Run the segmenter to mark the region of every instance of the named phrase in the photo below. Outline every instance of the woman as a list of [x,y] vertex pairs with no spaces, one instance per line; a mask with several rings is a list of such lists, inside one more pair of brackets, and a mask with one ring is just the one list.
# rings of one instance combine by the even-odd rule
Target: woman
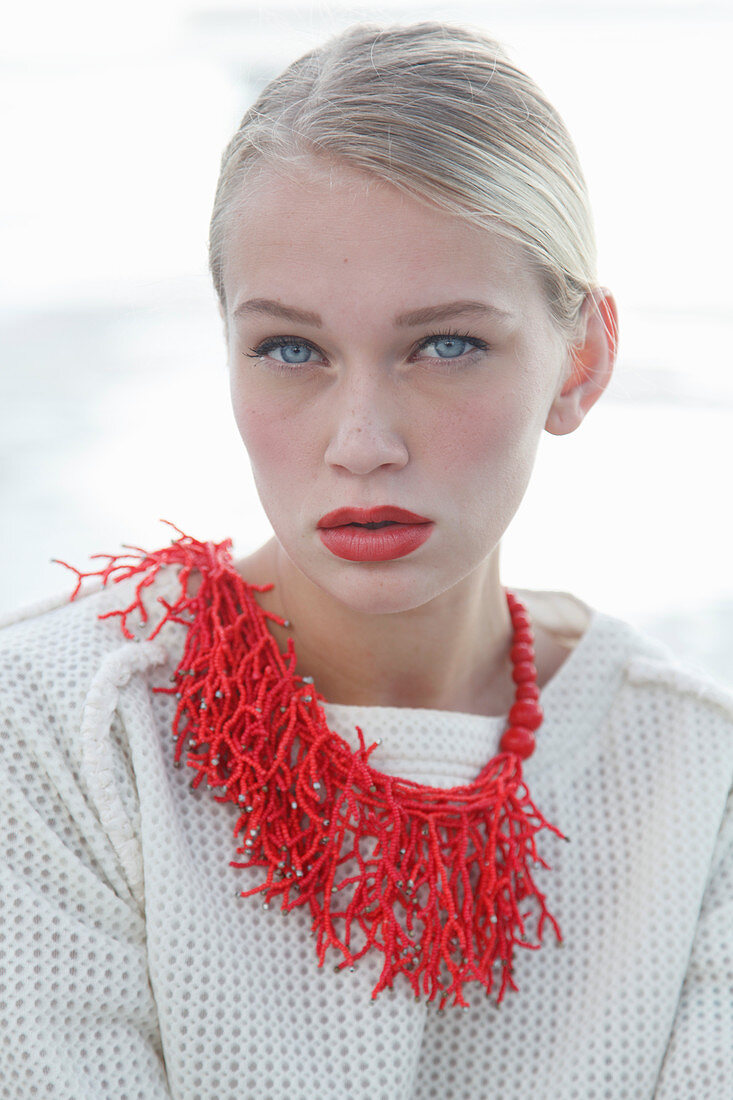
[[262,91],[224,154],[211,227],[211,267],[226,331],[233,409],[275,536],[246,560],[178,532],[167,548],[108,559],[82,598],[4,630],[6,858],[3,865],[3,997],[11,1038],[3,1044],[5,1095],[75,1097],[660,1097],[731,1094],[731,981],[733,698],[629,625],[565,593],[504,590],[499,578],[499,542],[523,499],[542,430],[561,436],[575,430],[610,381],[616,348],[616,303],[596,279],[591,221],[582,174],[564,125],[536,87],[482,32],[433,23],[393,27],[355,26],[298,60]]

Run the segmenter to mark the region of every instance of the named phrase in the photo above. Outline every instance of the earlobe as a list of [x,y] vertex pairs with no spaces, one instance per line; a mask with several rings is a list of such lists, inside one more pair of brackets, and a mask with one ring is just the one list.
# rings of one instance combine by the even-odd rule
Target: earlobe
[[618,341],[618,313],[613,295],[604,288],[596,288],[588,292],[583,305],[585,333],[579,341],[568,347],[561,388],[556,395],[547,417],[545,429],[552,434],[559,435],[569,434],[578,427],[590,409],[600,397],[610,382],[616,357]]

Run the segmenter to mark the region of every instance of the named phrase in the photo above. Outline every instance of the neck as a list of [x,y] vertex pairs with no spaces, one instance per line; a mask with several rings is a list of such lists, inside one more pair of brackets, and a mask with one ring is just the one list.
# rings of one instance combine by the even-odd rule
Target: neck
[[422,708],[501,716],[507,714],[515,698],[511,659],[512,629],[505,593],[499,579],[498,548],[473,573],[425,605],[402,612],[372,615],[353,610],[323,591],[297,570],[275,539],[236,566],[247,583],[275,585],[270,592],[257,594],[262,607],[290,621],[289,630],[270,623],[269,627],[282,653],[292,637],[297,658],[296,675],[313,677],[315,688],[331,704]]

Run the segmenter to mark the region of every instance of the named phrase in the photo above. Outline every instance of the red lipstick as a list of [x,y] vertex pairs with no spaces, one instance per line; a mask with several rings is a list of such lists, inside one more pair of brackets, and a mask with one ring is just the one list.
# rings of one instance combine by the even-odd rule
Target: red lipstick
[[410,554],[428,540],[435,526],[431,520],[410,511],[392,506],[380,506],[370,509],[348,508],[338,509],[323,516],[318,524],[319,535],[324,545],[336,556],[346,560],[360,562],[393,560]]

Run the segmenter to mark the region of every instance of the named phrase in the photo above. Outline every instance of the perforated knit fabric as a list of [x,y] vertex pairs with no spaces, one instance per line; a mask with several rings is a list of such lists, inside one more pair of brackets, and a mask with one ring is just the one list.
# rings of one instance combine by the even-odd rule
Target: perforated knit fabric
[[[307,913],[264,910],[258,897],[240,898],[255,873],[228,866],[235,854],[233,806],[216,803],[207,789],[190,790],[191,769],[173,767],[172,699],[150,689],[167,682],[181,655],[184,628],[171,623],[154,642],[123,640],[118,620],[98,621],[99,613],[128,602],[130,589],[117,585],[19,619],[0,632],[2,853],[0,860],[0,1098],[78,1100],[286,1098],[290,1100],[443,1100],[447,1097],[556,1100],[729,1099],[733,1091],[733,695],[677,661],[669,650],[611,615],[594,610],[590,627],[541,694],[545,718],[524,773],[538,807],[571,838],[569,845],[543,832],[542,850],[554,869],[536,874],[565,935],[562,947],[550,935],[539,952],[521,951],[514,968],[519,990],[498,1007],[478,991],[465,1011],[417,1002],[406,984],[371,1001],[381,958],[364,958],[352,973],[317,968]],[[506,719],[421,709],[326,705],[327,722],[356,748],[356,723],[381,744],[372,759],[376,767],[413,780],[446,787],[470,781],[496,750]],[[177,591],[177,570],[167,569],[145,601]]]

